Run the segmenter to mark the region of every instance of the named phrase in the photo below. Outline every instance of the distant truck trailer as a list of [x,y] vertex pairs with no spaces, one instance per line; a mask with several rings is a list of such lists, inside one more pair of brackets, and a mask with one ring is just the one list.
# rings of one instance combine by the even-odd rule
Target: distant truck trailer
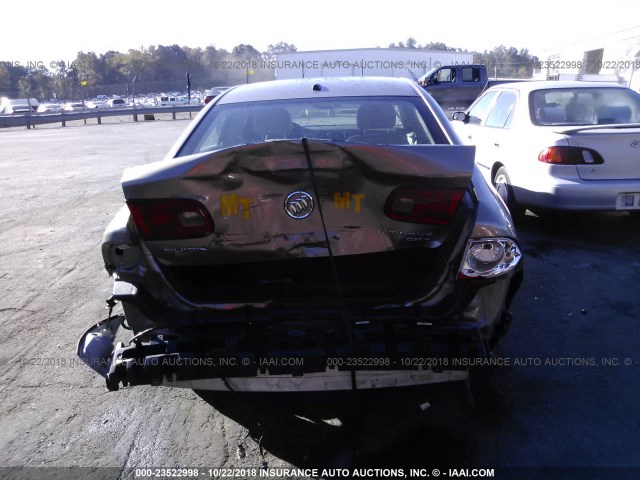
[[416,49],[403,49],[374,48],[364,49],[328,50],[286,53],[280,54],[268,65],[275,69],[276,79],[285,79],[348,76],[370,76],[403,77],[415,80],[431,69],[440,65],[464,65],[473,63],[473,54],[444,51],[432,51]]

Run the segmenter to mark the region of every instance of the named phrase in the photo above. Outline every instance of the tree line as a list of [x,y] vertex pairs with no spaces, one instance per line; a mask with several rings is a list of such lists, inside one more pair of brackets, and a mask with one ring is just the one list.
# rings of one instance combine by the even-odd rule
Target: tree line
[[400,48],[447,51],[465,53],[473,53],[474,63],[479,64],[485,64],[490,74],[506,78],[531,78],[534,70],[539,62],[539,58],[530,54],[527,49],[519,49],[502,45],[496,47],[491,51],[484,50],[483,52],[470,51],[448,46],[440,42],[434,42],[423,44],[418,44],[414,37],[410,37],[404,42],[393,43],[389,44],[389,48]]
[[[212,45],[205,48],[194,48],[176,45],[165,46],[161,45],[131,49],[126,53],[114,51],[98,54],[91,52],[79,52],[73,61],[58,60],[48,65],[39,64],[31,66],[14,64],[0,61],[0,96],[23,97],[70,99],[83,97],[88,98],[108,86],[126,86],[124,93],[129,93],[129,89],[139,93],[169,90],[168,86],[173,86],[172,90],[186,91],[186,73],[189,73],[192,89],[206,89],[216,86],[271,80],[275,78],[274,61],[278,54],[298,51],[296,45],[280,42],[269,46],[263,53],[248,44],[237,45],[230,52]],[[474,63],[486,63],[490,71],[502,77],[531,77],[537,58],[529,54],[528,50],[502,46],[496,47],[490,52],[470,52],[445,45],[439,42],[420,45],[411,37],[405,41],[390,44],[389,48],[423,49],[474,53]]]

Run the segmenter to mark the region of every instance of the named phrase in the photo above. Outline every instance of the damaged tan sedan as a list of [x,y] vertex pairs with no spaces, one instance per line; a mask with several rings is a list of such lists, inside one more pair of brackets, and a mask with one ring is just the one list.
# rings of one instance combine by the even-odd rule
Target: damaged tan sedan
[[[486,358],[511,321],[509,307],[522,279],[521,253],[507,208],[474,167],[474,147],[462,145],[440,108],[422,89],[407,80],[394,78],[326,78],[267,82],[236,87],[221,94],[202,111],[162,161],[125,170],[121,183],[127,203],[106,229],[102,249],[106,269],[115,281],[109,306],[121,304],[123,310],[92,326],[79,340],[78,355],[105,379],[109,391],[123,386],[158,385],[206,390],[271,392],[359,390],[411,386],[467,379],[466,359]],[[115,342],[119,327],[131,329],[130,339]]]

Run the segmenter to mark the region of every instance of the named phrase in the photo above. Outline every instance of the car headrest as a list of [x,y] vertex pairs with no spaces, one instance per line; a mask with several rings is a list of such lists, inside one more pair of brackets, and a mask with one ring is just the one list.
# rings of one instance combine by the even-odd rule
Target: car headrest
[[566,112],[567,120],[571,122],[590,124],[592,124],[594,119],[594,113],[592,105],[579,102],[574,103],[566,104]]
[[259,108],[252,116],[252,128],[254,133],[264,140],[286,138],[290,133],[292,129],[292,123],[291,116],[286,109],[279,107],[271,108]]
[[359,107],[357,115],[357,122],[358,126],[361,130],[378,129],[390,129],[394,127],[396,123],[396,112],[393,104],[388,102],[366,102]]
[[630,122],[631,116],[631,109],[627,106],[601,106],[597,111],[598,123],[604,124],[609,123],[613,124],[626,123]]

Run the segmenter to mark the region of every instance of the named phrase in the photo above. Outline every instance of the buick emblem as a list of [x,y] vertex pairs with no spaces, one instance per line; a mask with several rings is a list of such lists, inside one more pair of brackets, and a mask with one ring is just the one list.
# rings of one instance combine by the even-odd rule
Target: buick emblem
[[630,144],[632,148],[636,148],[640,147],[640,141],[636,140],[635,140],[630,143]]
[[291,218],[298,219],[303,219],[307,217],[312,213],[314,206],[313,198],[307,192],[301,191],[296,191],[289,194],[285,199],[284,206],[285,211]]

